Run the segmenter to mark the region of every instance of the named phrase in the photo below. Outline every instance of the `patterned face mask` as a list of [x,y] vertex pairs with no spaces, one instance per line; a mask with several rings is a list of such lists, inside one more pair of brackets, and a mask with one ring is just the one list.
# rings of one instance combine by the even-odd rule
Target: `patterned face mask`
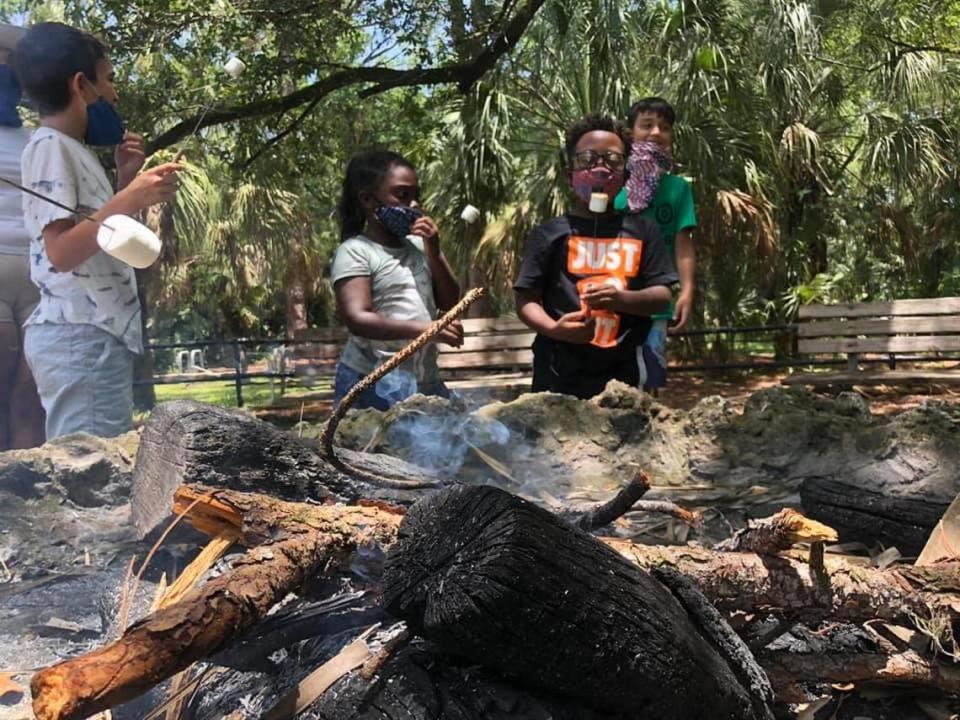
[[649,206],[658,188],[661,176],[672,168],[673,162],[670,153],[654,143],[648,142],[633,143],[627,166],[630,174],[627,180],[628,207],[630,211],[643,211]]
[[623,185],[623,172],[619,170],[611,170],[599,166],[589,169],[582,169],[572,172],[572,184],[574,192],[584,204],[589,205],[592,193],[604,193],[611,199],[619,192]]
[[389,205],[381,204],[375,211],[376,218],[396,239],[402,239],[408,236],[412,227],[418,218],[422,217],[425,213],[415,208],[403,205]]

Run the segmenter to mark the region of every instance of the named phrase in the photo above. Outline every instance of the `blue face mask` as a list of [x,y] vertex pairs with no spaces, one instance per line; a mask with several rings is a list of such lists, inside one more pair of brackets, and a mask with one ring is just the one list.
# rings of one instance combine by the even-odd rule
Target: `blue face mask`
[[381,205],[375,211],[376,218],[395,238],[402,239],[409,235],[412,227],[416,220],[425,214],[421,211],[412,207],[401,205]]
[[112,146],[119,145],[122,141],[125,129],[122,119],[112,104],[101,97],[95,102],[87,106],[87,126],[84,141],[87,145],[96,146]]
[[17,108],[22,95],[20,86],[10,65],[0,65],[0,126],[13,127],[21,127],[22,123]]

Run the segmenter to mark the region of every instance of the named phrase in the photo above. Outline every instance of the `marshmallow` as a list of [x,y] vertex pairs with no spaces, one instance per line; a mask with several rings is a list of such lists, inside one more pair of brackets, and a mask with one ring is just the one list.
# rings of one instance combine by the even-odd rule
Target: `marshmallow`
[[97,234],[97,242],[101,249],[108,254],[135,268],[144,269],[153,264],[159,256],[161,249],[161,242],[157,235],[147,227],[130,217],[123,215],[112,215],[102,222]]
[[472,205],[468,204],[463,209],[460,216],[462,220],[469,224],[475,223],[480,217],[480,210]]
[[603,193],[591,193],[589,204],[589,211],[595,213],[603,213],[607,210],[609,199],[607,194]]
[[230,58],[224,66],[225,72],[234,80],[240,77],[246,69],[245,63],[235,56]]

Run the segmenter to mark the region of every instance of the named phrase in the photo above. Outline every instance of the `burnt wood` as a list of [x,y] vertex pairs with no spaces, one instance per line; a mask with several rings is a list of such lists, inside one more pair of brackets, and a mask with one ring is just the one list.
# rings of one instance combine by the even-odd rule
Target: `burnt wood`
[[[201,484],[206,486],[251,492],[262,492],[284,500],[296,501],[333,499],[348,502],[361,498],[376,498],[407,505],[421,496],[423,490],[380,487],[345,474],[324,459],[315,445],[240,411],[189,401],[176,401],[157,406],[144,428],[137,455],[131,493],[132,517],[139,532],[144,536],[169,516],[175,489],[181,485]],[[385,455],[338,450],[338,454],[354,467],[383,475],[431,483],[440,479],[423,469]]]
[[[669,588],[592,537],[546,511],[499,489],[488,487],[461,487],[441,491],[413,505],[401,525],[399,540],[388,555],[384,576],[385,608],[446,652],[488,667],[530,689],[569,697],[595,710],[646,718],[697,720],[771,718],[764,698],[751,693],[749,680],[741,679],[743,656],[732,659],[708,638],[733,634],[704,631],[702,613],[693,618]],[[716,615],[709,622],[726,623]]]

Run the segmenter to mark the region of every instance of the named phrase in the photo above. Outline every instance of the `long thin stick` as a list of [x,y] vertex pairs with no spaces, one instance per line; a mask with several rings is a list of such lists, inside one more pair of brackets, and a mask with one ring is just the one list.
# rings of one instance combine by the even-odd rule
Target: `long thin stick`
[[345,472],[378,484],[407,488],[430,487],[436,484],[413,481],[407,481],[397,478],[389,478],[354,468],[349,465],[337,456],[333,445],[336,428],[340,421],[360,394],[376,384],[380,379],[418,351],[465,312],[469,306],[483,295],[484,288],[474,288],[466,293],[461,300],[408,345],[399,351],[355,385],[340,402],[327,422],[320,439],[321,451],[332,464]]
[[0,176],[0,181],[30,195],[96,224],[112,231],[116,229],[109,225],[88,215],[78,212],[77,208],[72,208],[55,200],[35,191],[29,189],[15,182]]

